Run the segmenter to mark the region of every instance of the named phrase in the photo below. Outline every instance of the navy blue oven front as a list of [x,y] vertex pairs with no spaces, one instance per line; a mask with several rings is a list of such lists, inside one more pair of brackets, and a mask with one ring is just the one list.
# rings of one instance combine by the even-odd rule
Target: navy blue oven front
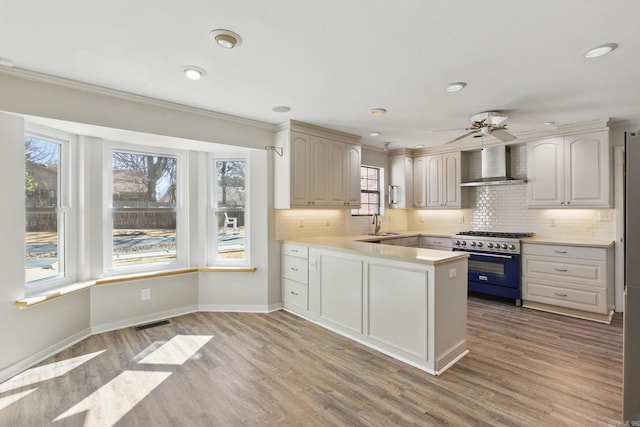
[[473,249],[459,248],[453,248],[454,251],[460,251],[469,253],[468,268],[468,287],[469,291],[490,295],[514,299],[517,305],[521,306],[521,262],[519,254],[500,253],[487,251],[478,251]]

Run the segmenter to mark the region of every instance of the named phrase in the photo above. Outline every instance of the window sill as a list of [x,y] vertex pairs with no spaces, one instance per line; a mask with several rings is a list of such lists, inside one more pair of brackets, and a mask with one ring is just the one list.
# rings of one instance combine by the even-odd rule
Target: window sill
[[91,281],[76,283],[61,288],[53,292],[21,299],[16,301],[15,305],[22,309],[54,299],[98,285],[110,284],[143,279],[162,277],[203,272],[256,272],[256,267],[195,267],[189,268],[173,270],[142,273],[104,278]]

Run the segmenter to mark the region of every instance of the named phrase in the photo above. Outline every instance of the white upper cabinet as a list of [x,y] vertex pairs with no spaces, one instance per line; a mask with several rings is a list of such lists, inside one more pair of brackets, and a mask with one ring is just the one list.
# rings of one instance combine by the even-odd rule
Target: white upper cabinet
[[390,161],[391,177],[390,184],[395,188],[390,198],[394,201],[388,205],[393,208],[410,208],[414,206],[413,181],[413,158],[405,154],[395,155],[390,156]]
[[298,123],[290,123],[276,133],[274,146],[282,148],[282,157],[274,152],[274,191],[275,195],[274,204],[275,209],[302,208],[360,208],[360,170],[361,148],[357,143],[358,137]]
[[413,160],[413,188],[414,192],[413,201],[414,207],[426,207],[426,156],[422,156],[420,157],[415,157]]
[[426,156],[426,207],[433,208],[461,208],[463,204],[462,197],[462,190],[460,186],[462,178],[461,152],[452,152],[441,154]]
[[561,137],[555,137],[527,143],[528,205],[532,207],[610,207],[610,171],[608,130],[591,133]]

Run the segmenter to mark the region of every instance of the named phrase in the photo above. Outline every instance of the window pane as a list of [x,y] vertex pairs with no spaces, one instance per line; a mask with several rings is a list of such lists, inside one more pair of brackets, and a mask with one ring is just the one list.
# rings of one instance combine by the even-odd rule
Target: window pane
[[176,212],[168,211],[139,212],[113,212],[113,266],[117,267],[135,264],[164,262],[176,260]]
[[27,283],[39,280],[64,276],[64,267],[63,248],[60,244],[63,235],[64,215],[58,212],[60,205],[60,196],[59,192],[61,148],[60,144],[32,137],[25,137],[25,205],[26,211],[25,238],[26,242],[25,255],[25,279]]
[[218,225],[217,238],[217,258],[228,259],[245,259],[245,235],[244,212],[220,212],[216,214],[216,220]]
[[246,173],[247,161],[242,159],[229,159],[225,160],[215,160],[214,164],[216,176],[214,193],[215,197],[212,216],[215,233],[214,240],[211,245],[214,249],[210,261],[214,263],[227,260],[231,262],[246,260],[245,242],[246,232],[245,210],[247,193],[246,182]]
[[176,207],[177,171],[177,159],[172,157],[164,157],[151,155],[122,152],[113,152],[112,163],[113,207],[147,208],[162,207]]
[[58,215],[54,212],[44,212],[32,213],[28,212],[26,218],[26,282],[31,282],[43,279],[57,277],[61,275],[63,269],[59,262],[58,255],[58,244],[59,240],[58,227]]

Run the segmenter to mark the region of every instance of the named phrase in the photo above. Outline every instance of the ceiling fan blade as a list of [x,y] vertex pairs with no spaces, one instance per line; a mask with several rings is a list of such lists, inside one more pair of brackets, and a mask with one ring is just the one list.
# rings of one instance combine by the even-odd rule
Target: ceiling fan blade
[[445,143],[448,144],[449,144],[460,140],[465,138],[470,135],[471,135],[480,131],[482,129],[475,129],[447,142]]
[[503,129],[495,129],[490,132],[490,135],[495,137],[501,141],[504,142],[509,142],[514,140],[517,139],[516,137],[505,130]]

